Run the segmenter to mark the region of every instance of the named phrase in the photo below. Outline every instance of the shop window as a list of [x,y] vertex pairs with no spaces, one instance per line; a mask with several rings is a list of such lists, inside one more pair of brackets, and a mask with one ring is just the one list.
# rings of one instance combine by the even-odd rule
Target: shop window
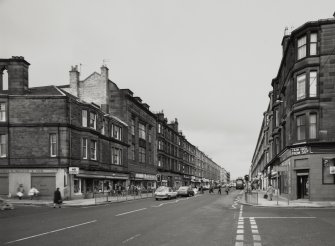
[[335,184],[335,158],[323,158],[322,161],[322,178],[323,184]]

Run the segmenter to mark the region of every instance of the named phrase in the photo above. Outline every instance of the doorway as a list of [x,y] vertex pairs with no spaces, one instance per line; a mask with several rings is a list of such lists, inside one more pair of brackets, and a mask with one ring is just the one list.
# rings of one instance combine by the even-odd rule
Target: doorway
[[309,172],[307,171],[303,171],[305,172],[297,172],[297,199],[308,199],[309,197]]

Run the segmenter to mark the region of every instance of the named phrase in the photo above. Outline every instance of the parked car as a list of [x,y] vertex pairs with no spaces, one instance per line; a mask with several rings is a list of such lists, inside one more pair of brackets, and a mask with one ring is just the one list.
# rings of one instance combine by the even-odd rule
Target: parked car
[[171,187],[161,186],[159,187],[158,187],[154,194],[156,200],[163,199],[169,199],[176,198],[177,196],[177,192],[172,189]]
[[191,187],[187,186],[181,186],[177,191],[178,196],[194,196],[195,194],[194,190]]

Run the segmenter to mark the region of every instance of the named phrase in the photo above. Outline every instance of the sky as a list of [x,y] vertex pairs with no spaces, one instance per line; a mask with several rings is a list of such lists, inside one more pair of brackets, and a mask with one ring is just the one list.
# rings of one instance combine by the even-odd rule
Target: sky
[[129,88],[147,104],[153,112],[163,111],[169,121],[178,119],[180,129],[191,144],[196,146],[229,172],[232,179],[248,174],[257,141],[263,117],[269,101],[268,94],[271,89],[271,80],[276,77],[281,59],[282,51],[281,43],[285,27],[292,31],[306,22],[321,19],[333,18],[335,1],[326,0],[283,0],[279,1],[263,0],[131,0],[54,0],[0,0],[0,21],[2,28],[0,35],[0,58],[9,58],[13,56],[23,56],[31,64],[29,70],[29,87],[69,84],[69,71],[72,65],[80,65],[82,80],[94,72],[100,72],[101,65],[106,64],[109,69],[109,78],[121,88]]

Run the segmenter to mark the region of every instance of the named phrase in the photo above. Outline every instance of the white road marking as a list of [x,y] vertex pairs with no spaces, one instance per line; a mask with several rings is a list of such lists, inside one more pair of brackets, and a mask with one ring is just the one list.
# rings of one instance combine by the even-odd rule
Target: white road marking
[[253,235],[253,240],[256,241],[261,241],[261,239],[260,235]]
[[94,223],[98,220],[92,220],[94,221],[90,221],[75,225],[66,227],[51,231],[35,235],[32,236],[19,239],[4,243],[6,244],[10,244],[12,243],[21,241],[33,238],[38,237],[49,234],[57,232],[64,230],[73,228],[88,224],[93,223]]
[[123,244],[127,243],[127,242],[132,240],[137,237],[141,236],[141,234],[136,234],[138,235],[134,235],[134,236],[127,239],[122,242]]
[[116,216],[120,216],[132,213],[140,211],[147,209],[148,208],[142,208],[140,209],[134,210],[127,212],[115,215]]
[[236,236],[236,241],[243,241],[244,239],[244,235],[240,234]]
[[[259,219],[316,219],[316,217],[254,217],[252,218]],[[249,217],[244,217],[247,218]]]

